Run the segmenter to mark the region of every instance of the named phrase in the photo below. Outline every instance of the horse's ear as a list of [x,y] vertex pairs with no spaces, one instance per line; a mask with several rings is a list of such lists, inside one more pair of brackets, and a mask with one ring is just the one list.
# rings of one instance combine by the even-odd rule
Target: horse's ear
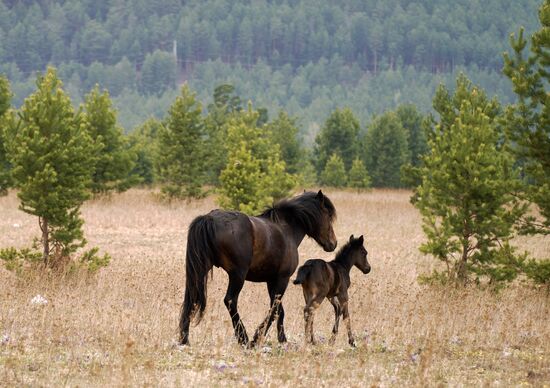
[[352,242],[354,240],[354,236],[353,233],[350,237],[349,242]]
[[363,244],[364,240],[364,238],[362,234],[357,240],[362,244]]
[[322,203],[324,203],[324,196],[321,190],[319,190],[316,196],[317,199]]

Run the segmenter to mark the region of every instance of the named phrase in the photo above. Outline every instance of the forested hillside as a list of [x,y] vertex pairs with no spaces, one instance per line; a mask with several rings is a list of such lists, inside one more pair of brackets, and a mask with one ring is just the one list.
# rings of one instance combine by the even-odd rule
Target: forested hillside
[[150,115],[162,116],[178,92],[173,87],[186,79],[197,92],[199,99],[206,101],[217,84],[231,82],[241,96],[267,108],[273,117],[280,107],[300,117],[305,130],[315,131],[334,108],[348,104],[364,123],[372,115],[406,102],[413,102],[422,110],[428,110],[436,85],[441,81],[451,84],[460,70],[466,72],[471,79],[505,102],[511,98],[510,83],[501,77],[502,54],[508,47],[508,34],[523,24],[529,33],[537,28],[536,12],[539,2],[535,0],[462,0],[451,2],[440,0],[348,0],[336,2],[326,0],[246,1],[111,0],[23,1],[10,0],[0,3],[0,72],[8,76],[15,94],[14,103],[18,106],[34,87],[34,72],[44,70],[48,63],[55,65],[74,101],[78,102],[96,83],[109,90],[119,111],[121,123],[129,130]]

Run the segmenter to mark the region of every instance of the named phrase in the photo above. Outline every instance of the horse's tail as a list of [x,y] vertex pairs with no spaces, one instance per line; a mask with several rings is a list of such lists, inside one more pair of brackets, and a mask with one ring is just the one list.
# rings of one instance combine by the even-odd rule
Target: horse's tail
[[185,295],[180,316],[180,328],[181,342],[185,344],[188,340],[189,323],[195,318],[198,324],[202,318],[206,307],[207,295],[207,286],[208,272],[212,269],[213,263],[217,250],[215,246],[215,226],[212,217],[207,215],[196,217],[189,227],[186,254],[186,280]]
[[311,271],[312,267],[312,265],[308,265],[308,263],[306,263],[298,269],[298,272],[296,277],[294,281],[292,283],[296,285],[305,283],[307,277]]

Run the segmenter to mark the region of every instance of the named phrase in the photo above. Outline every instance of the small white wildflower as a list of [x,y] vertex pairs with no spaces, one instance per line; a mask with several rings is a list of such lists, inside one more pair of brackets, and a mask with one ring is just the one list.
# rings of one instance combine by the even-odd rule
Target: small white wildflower
[[48,300],[44,297],[38,294],[39,295],[37,295],[31,299],[31,304],[36,305],[46,305],[48,302]]
[[10,338],[8,334],[4,334],[2,337],[1,341],[0,342],[2,345],[7,344],[10,340]]
[[261,350],[262,353],[270,353],[272,352],[272,348],[269,346],[264,346]]
[[19,228],[22,226],[18,223],[14,223],[13,226],[15,228]]

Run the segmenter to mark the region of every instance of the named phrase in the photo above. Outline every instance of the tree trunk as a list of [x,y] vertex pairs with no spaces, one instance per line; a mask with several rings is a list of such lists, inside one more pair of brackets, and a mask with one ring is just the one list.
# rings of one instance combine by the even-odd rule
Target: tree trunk
[[462,245],[463,250],[462,255],[460,261],[458,264],[457,275],[457,279],[460,283],[465,284],[467,279],[467,272],[466,267],[468,255],[468,239],[464,239]]
[[48,220],[43,218],[39,218],[39,222],[42,233],[43,255],[43,261],[45,266],[48,266],[49,260],[50,249],[49,244],[49,239]]

